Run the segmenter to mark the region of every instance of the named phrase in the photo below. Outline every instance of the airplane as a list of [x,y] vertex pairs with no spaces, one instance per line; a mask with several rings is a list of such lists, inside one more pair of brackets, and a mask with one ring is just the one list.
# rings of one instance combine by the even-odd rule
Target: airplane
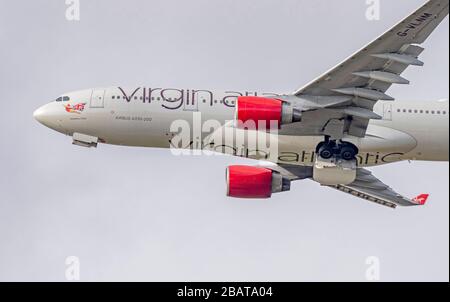
[[393,84],[408,85],[409,81],[400,75],[410,66],[420,67],[425,64],[418,58],[424,50],[421,46],[449,13],[449,0],[430,0],[391,29],[336,66],[308,84],[292,93],[280,94],[271,92],[225,91],[185,88],[166,88],[157,86],[124,88],[120,87],[97,88],[67,93],[34,111],[34,118],[43,125],[71,137],[74,145],[96,148],[100,143],[123,146],[147,147],[197,151],[202,150],[259,160],[262,164],[255,166],[234,165],[226,169],[227,196],[237,198],[267,199],[276,193],[289,191],[292,181],[310,179],[324,186],[388,207],[425,205],[429,195],[424,193],[412,199],[399,194],[372,174],[367,168],[402,161],[449,161],[449,100],[411,102],[395,100],[386,93]]

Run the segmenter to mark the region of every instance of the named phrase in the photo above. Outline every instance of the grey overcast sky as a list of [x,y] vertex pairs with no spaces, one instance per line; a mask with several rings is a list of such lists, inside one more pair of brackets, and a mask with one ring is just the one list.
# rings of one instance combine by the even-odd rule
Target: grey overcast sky
[[[95,150],[71,146],[71,140],[40,125],[32,117],[33,110],[65,92],[92,87],[120,85],[126,86],[149,85],[290,92],[305,84],[373,39],[425,2],[421,0],[381,0],[381,20],[369,21],[365,18],[366,0],[189,0],[81,0],[81,21],[72,23],[65,19],[65,0],[0,0],[0,85],[1,89],[0,152],[0,281],[65,281],[65,259],[69,256],[79,257],[82,281],[366,281],[367,256],[379,257],[382,281],[449,281],[449,163],[406,162],[371,169],[375,174],[400,192],[413,197],[425,191],[433,194],[427,207],[392,210],[359,200],[308,181],[294,183],[291,193],[278,194],[268,201],[231,200],[225,197],[224,169],[228,164],[253,162],[230,157],[173,157],[169,151],[101,145]],[[449,24],[447,18],[425,45],[425,67],[408,69],[406,76],[413,82],[410,86],[396,87],[389,93],[403,100],[435,100],[449,97]]]

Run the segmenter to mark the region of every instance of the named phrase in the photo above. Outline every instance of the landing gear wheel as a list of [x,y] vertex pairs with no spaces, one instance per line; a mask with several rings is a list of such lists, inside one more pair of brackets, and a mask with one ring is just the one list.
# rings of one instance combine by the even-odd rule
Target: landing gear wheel
[[341,158],[345,160],[351,160],[355,159],[357,153],[356,152],[355,148],[354,148],[350,146],[343,146],[340,153]]
[[342,159],[346,161],[351,161],[356,159],[356,156],[359,152],[358,148],[354,145],[352,143],[340,141],[339,142],[327,139],[318,145],[316,149],[316,153],[323,159],[328,160],[334,157]]
[[321,147],[319,151],[319,156],[323,158],[324,159],[329,159],[333,157],[334,155],[334,153],[332,147],[328,145],[329,146],[325,145]]

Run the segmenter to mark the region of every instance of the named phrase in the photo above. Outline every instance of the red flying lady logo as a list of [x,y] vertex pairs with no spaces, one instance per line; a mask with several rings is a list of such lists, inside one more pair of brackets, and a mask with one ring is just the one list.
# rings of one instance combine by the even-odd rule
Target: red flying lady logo
[[429,197],[429,194],[422,194],[413,199],[413,202],[415,202],[420,205],[425,205]]
[[84,111],[86,103],[79,103],[72,105],[70,104],[64,105],[66,111],[70,113],[74,113],[79,114]]

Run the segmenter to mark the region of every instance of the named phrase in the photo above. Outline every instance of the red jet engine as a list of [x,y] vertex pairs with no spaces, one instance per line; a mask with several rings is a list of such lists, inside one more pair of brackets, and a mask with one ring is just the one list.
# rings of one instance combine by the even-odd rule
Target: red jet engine
[[287,103],[275,98],[270,98],[250,96],[245,96],[241,97],[238,97],[235,117],[239,128],[246,128],[252,130],[264,130],[277,129],[281,127],[281,125],[293,123],[301,121],[301,112],[295,109]]
[[284,177],[279,173],[263,167],[241,166],[231,166],[226,169],[227,196],[239,198],[258,199],[263,199],[270,198],[273,193],[288,191],[290,190],[290,180]]

